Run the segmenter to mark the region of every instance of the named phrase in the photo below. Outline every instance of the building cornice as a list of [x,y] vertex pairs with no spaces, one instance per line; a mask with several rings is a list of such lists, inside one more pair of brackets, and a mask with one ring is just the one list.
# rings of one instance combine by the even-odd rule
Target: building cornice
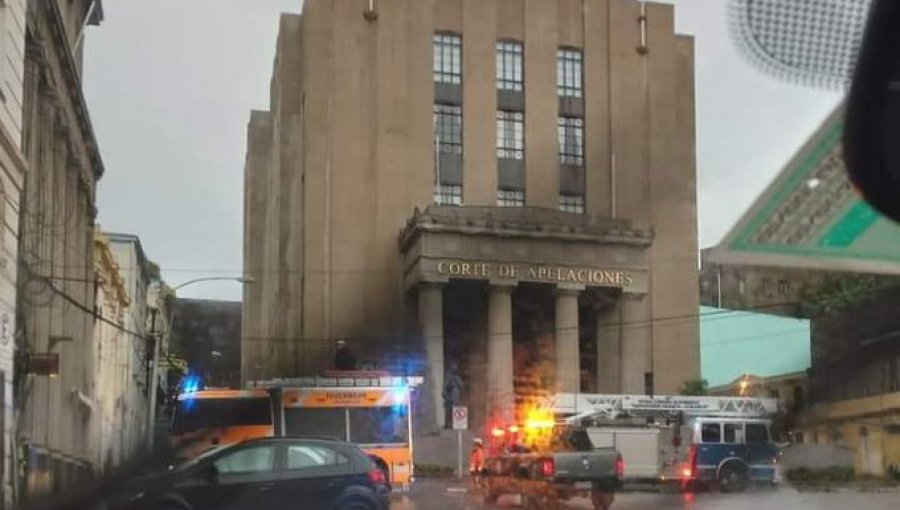
[[16,189],[20,190],[23,188],[24,176],[27,169],[27,163],[20,149],[16,144],[12,135],[1,122],[0,125],[0,148],[18,172],[13,173],[9,172],[7,173],[14,182]]
[[64,102],[63,109],[70,124],[78,127],[78,143],[72,144],[81,147],[75,157],[84,159],[82,168],[91,170],[91,175],[82,175],[82,179],[92,184],[104,174],[104,167],[81,85],[81,81],[64,26],[63,19],[56,2],[50,1],[38,1],[31,4],[27,21],[27,28],[33,42],[38,46],[45,63],[45,69],[55,83],[63,86],[64,92],[57,89],[57,96]]
[[579,214],[566,213],[549,209],[530,207],[505,207],[475,206],[457,207],[432,205],[423,210],[416,208],[400,235],[399,241],[400,249],[405,252],[423,232],[440,233],[454,233],[466,235],[597,243],[649,247],[654,239],[652,229],[633,227],[629,221]]
[[95,231],[94,238],[94,243],[100,257],[96,257],[95,264],[99,273],[109,275],[109,278],[102,279],[100,284],[112,290],[117,298],[118,303],[125,307],[130,304],[130,300],[124,279],[121,274],[120,267],[112,253],[109,240],[105,235],[98,231]]

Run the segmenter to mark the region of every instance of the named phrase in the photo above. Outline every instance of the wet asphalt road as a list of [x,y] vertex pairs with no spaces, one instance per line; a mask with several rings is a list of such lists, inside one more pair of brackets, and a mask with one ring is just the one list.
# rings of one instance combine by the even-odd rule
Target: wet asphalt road
[[[852,491],[831,493],[801,493],[789,487],[784,487],[777,489],[759,489],[736,495],[722,494],[712,491],[694,495],[690,494],[647,492],[629,492],[618,494],[611,510],[752,510],[895,510],[900,507],[900,492],[864,493]],[[480,496],[454,492],[465,486],[451,481],[422,480],[416,483],[408,495],[395,495],[391,510],[472,510],[519,509],[517,498],[505,495],[494,507],[483,504]],[[591,509],[589,501],[585,499],[566,502],[565,509]]]

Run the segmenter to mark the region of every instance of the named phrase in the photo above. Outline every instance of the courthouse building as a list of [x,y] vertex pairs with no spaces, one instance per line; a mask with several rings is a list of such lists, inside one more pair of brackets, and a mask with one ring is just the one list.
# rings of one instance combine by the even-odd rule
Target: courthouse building
[[249,122],[245,183],[245,270],[257,283],[245,287],[242,333],[242,377],[245,382],[278,376],[309,375],[331,368],[337,340],[347,340],[362,366],[413,368],[426,377],[427,425],[442,425],[441,394],[445,379],[462,380],[461,403],[469,406],[475,426],[494,418],[513,419],[516,399],[536,391],[675,392],[684,381],[699,376],[693,39],[674,32],[673,6],[624,0],[305,0],[301,14],[282,16],[268,111],[253,111]]

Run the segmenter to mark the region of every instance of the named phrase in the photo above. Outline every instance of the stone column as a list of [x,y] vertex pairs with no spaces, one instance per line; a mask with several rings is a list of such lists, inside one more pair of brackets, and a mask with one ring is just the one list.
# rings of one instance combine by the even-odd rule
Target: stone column
[[513,286],[495,284],[491,283],[488,298],[487,357],[488,420],[500,420],[506,423],[510,422],[515,418],[514,405],[515,400],[514,393],[512,318],[512,294]]
[[418,288],[418,309],[420,326],[425,342],[428,371],[427,375],[436,426],[440,428],[444,426],[445,422],[444,404],[442,394],[444,383],[444,342],[443,319],[443,293],[442,285],[438,283],[425,283]]
[[645,394],[644,379],[645,373],[649,370],[648,357],[652,327],[650,319],[650,300],[648,296],[624,294],[620,301],[621,315],[621,363],[620,367],[621,393],[640,395]]
[[579,320],[578,313],[578,293],[583,290],[583,286],[564,285],[560,284],[556,290],[555,321],[556,385],[557,392],[570,393],[580,392]]
[[597,313],[596,341],[597,351],[597,388],[599,393],[617,394],[621,392],[621,347],[620,306],[618,300],[609,307],[600,309]]

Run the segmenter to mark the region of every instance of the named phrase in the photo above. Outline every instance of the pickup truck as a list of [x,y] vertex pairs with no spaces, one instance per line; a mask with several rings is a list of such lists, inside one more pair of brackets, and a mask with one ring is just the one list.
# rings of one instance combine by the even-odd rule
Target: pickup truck
[[589,497],[595,510],[608,510],[612,504],[615,491],[620,487],[624,466],[621,455],[613,448],[594,448],[586,432],[582,429],[560,431],[547,452],[534,451],[524,447],[512,447],[510,451],[486,458],[483,479],[486,503],[494,504],[501,494],[520,494],[524,509],[556,510],[560,508],[561,502],[576,497]]

